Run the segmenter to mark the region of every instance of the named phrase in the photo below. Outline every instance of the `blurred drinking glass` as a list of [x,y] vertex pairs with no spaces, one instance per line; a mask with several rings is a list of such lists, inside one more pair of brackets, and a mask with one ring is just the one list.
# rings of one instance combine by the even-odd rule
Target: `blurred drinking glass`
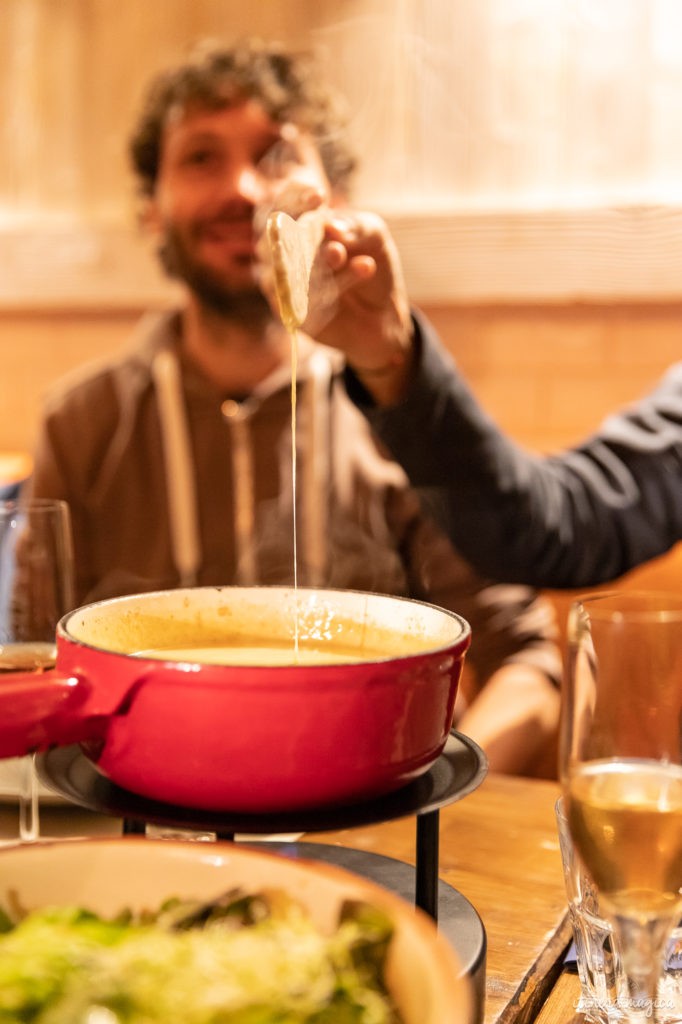
[[[59,619],[74,606],[74,583],[73,550],[69,509],[64,501],[34,499],[0,502],[0,677],[12,672],[43,671],[54,667],[56,655],[56,626]],[[34,841],[39,835],[38,785],[33,754],[18,761],[19,795],[19,839],[24,842]]]
[[573,844],[598,893],[601,913],[610,922],[621,957],[626,989],[618,1001],[623,1020],[639,1022],[665,1020],[665,1008],[659,1004],[659,986],[666,948],[682,913],[682,600],[672,594],[634,593],[595,594],[572,603],[568,626],[568,666],[563,706],[560,765],[566,815]]

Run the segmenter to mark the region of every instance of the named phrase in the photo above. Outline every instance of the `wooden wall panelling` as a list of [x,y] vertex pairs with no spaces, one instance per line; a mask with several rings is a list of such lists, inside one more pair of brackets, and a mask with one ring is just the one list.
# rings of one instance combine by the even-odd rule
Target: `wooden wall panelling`
[[[302,0],[245,6],[238,0],[4,0],[0,6],[0,89],[8,115],[0,126],[0,144],[6,157],[0,169],[0,303],[61,305],[144,302],[158,296],[159,284],[141,259],[132,228],[132,191],[125,158],[126,137],[144,80],[204,35],[232,37],[249,32],[327,48],[326,67],[349,97],[353,132],[363,160],[357,199],[388,216],[404,256],[412,296],[430,303],[633,299],[666,301],[678,297],[682,278],[682,120],[674,114],[682,97],[682,38],[678,5],[661,0],[602,0],[576,5],[507,0],[506,4],[447,2],[443,0]],[[44,265],[37,258],[45,235]]]

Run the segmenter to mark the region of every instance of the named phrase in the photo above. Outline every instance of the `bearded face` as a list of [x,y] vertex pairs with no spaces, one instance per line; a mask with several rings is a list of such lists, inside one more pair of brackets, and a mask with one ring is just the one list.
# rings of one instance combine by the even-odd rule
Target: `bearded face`
[[185,283],[202,305],[219,314],[231,317],[242,317],[248,320],[265,316],[269,313],[269,306],[257,283],[255,272],[251,266],[251,261],[245,261],[250,271],[245,281],[235,280],[235,276],[224,270],[214,268],[198,255],[198,246],[193,244],[174,224],[166,224],[160,241],[158,253],[163,267],[169,276]]
[[314,141],[293,126],[274,122],[256,100],[246,99],[237,104],[216,109],[202,108],[179,111],[169,119],[164,132],[160,168],[150,209],[150,220],[156,232],[162,264],[170,275],[186,283],[199,300],[213,310],[230,315],[262,315],[270,308],[258,285],[258,233],[253,223],[273,206],[278,195],[293,183],[328,195],[329,187]]

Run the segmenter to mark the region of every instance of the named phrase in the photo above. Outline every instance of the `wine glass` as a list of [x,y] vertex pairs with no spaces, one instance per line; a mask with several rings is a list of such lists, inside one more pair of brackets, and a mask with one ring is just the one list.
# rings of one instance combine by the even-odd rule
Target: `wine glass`
[[658,1008],[657,993],[667,942],[682,913],[682,599],[672,594],[634,592],[593,594],[572,603],[568,624],[568,658],[562,714],[560,763],[561,778],[570,832],[579,856],[597,888],[602,911],[610,921],[621,952],[628,994],[619,1010],[626,1021],[656,1021]]
[[[0,678],[11,672],[42,671],[54,667],[56,655],[55,636],[57,622],[74,605],[74,567],[70,517],[67,503],[57,500],[30,499],[0,502]],[[18,781],[19,811],[19,840],[25,842],[35,841],[39,835],[38,787],[33,754],[12,762]]]

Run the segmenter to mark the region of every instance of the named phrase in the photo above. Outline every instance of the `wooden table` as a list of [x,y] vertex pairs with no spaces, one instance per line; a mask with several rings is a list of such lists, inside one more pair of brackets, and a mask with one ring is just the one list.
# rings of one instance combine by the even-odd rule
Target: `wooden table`
[[[487,973],[484,1024],[524,1024],[535,1020],[562,969],[561,960],[571,938],[554,812],[558,789],[555,783],[490,774],[476,792],[440,811],[440,877],[464,895],[481,915],[487,934]],[[305,836],[307,841],[341,844],[415,863],[415,819],[404,819],[370,827]]]
[[[487,934],[487,964],[484,1024],[571,1024],[578,991],[570,988],[575,976],[562,975],[561,959],[571,939],[553,806],[559,791],[554,783],[490,774],[474,793],[440,811],[440,877],[464,895],[481,915]],[[305,835],[305,842],[337,844],[415,863],[415,819],[408,818],[375,826]],[[120,832],[121,822],[73,809],[44,808],[40,817],[44,836]],[[5,807],[0,812],[0,837],[16,834],[16,816]],[[542,1009],[548,995],[551,1001]]]
[[580,983],[577,973],[563,972],[557,979],[537,1019],[537,1024],[582,1024],[586,1019],[584,1015],[576,1010],[580,997]]

